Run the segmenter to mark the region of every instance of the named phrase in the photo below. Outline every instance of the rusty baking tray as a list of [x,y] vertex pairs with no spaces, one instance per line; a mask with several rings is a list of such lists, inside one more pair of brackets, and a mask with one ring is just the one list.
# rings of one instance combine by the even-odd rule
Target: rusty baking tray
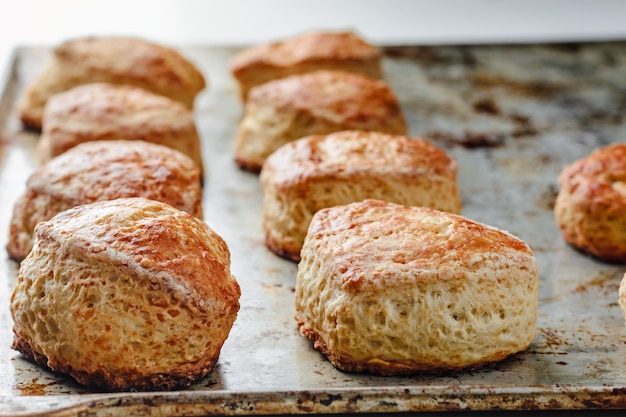
[[[17,273],[16,264],[0,253],[0,415],[88,416],[327,413],[480,410],[626,409],[626,326],[618,304],[617,289],[626,267],[600,263],[565,246],[554,222],[552,209],[557,190],[556,177],[564,165],[600,146],[626,138],[626,42],[550,45],[385,47],[385,76],[398,95],[408,119],[412,135],[428,138],[457,158],[464,216],[507,230],[529,243],[537,256],[540,273],[540,302],[537,334],[529,350],[489,368],[446,376],[380,377],[338,372],[296,330],[293,301],[296,265],[271,254],[264,246],[261,225],[261,191],[257,176],[238,170],[233,161],[233,139],[243,110],[227,65],[237,48],[180,48],[207,76],[210,86],[198,99],[196,112],[207,170],[204,201],[206,221],[226,239],[232,253],[232,269],[242,286],[241,311],[223,350],[217,368],[206,378],[185,391],[161,393],[96,393],[29,363],[9,348],[12,335],[8,302]],[[5,247],[12,205],[36,163],[34,149],[38,136],[22,130],[14,107],[25,86],[38,74],[50,53],[50,49],[29,47],[16,49],[3,88],[0,104],[0,246]]]

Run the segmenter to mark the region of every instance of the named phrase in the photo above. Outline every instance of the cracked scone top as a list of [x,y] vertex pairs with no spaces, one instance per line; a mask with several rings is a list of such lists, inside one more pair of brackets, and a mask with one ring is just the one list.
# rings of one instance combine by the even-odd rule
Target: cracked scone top
[[12,258],[18,261],[23,260],[31,250],[34,238],[34,227],[41,221],[48,220],[63,210],[79,205],[125,197],[143,197],[167,203],[199,218],[203,218],[202,191],[199,170],[189,157],[171,148],[138,140],[106,140],[81,143],[37,168],[28,178],[25,192],[18,197],[13,207],[10,224],[7,251]]
[[362,74],[372,78],[382,79],[382,50],[366,41],[353,32],[340,32],[312,31],[289,38],[254,46],[243,50],[232,59],[230,66],[230,70],[239,84],[241,97],[245,101],[250,90],[254,87],[272,80],[323,69],[330,70],[338,70]]
[[68,374],[82,384],[107,390],[160,390],[184,388],[208,374],[216,364],[222,345],[228,336],[239,309],[240,287],[230,272],[230,252],[224,240],[199,219],[166,204],[142,198],[128,198],[90,204],[72,208],[37,226],[35,247],[21,265],[10,305],[14,326],[13,347],[30,359],[55,371]]
[[457,213],[461,212],[461,201],[457,183],[457,160],[424,139],[362,131],[342,131],[326,135],[314,135],[285,144],[268,157],[263,167],[260,178],[264,196],[262,217],[266,245],[274,252],[286,258],[298,261],[308,226],[314,213],[323,208],[359,201],[367,198],[383,200],[401,204],[427,207]]
[[128,85],[133,85],[182,103],[189,109],[193,108],[195,96],[207,86],[204,77],[196,66],[174,49],[141,39],[128,37],[108,37],[104,36],[79,38],[67,40],[54,49],[54,53],[50,61],[36,80],[30,84],[20,102],[19,113],[21,121],[28,127],[41,128],[44,108],[49,98],[56,94],[80,85],[103,82]]
[[282,145],[307,136],[327,134],[343,130],[360,130],[402,135],[407,134],[407,124],[397,97],[388,84],[362,75],[339,71],[321,70],[304,74],[291,76],[266,83],[252,89],[245,107],[245,113],[238,129],[235,146],[235,161],[243,169],[259,173],[266,158]]
[[535,258],[527,244],[510,234],[456,215],[421,207],[411,207],[375,200],[365,201],[324,209],[316,213],[309,228],[298,267],[295,296],[296,318],[301,333],[312,340],[314,344],[337,368],[347,371],[392,375],[422,373],[442,373],[483,366],[527,349],[535,334],[538,304],[538,272]]
[[40,161],[45,162],[81,143],[90,141],[123,139],[128,140],[140,140],[165,146],[178,150],[191,158],[203,174],[202,148],[193,113],[180,103],[138,87],[105,83],[95,83],[76,87],[58,94],[51,98],[46,106],[43,118],[44,124],[37,150]]

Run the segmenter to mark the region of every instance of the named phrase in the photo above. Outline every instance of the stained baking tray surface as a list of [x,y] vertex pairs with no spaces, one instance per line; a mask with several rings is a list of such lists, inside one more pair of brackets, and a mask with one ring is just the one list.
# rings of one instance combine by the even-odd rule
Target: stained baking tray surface
[[[537,334],[529,349],[490,368],[446,376],[380,377],[338,372],[296,330],[293,301],[296,265],[272,254],[265,248],[261,224],[262,195],[257,176],[238,170],[233,161],[234,136],[243,111],[234,82],[227,69],[236,48],[180,48],[206,74],[210,86],[199,98],[195,109],[207,169],[204,196],[205,220],[228,242],[232,255],[232,270],[242,287],[241,312],[223,349],[217,368],[207,377],[185,391],[162,393],[96,393],[28,362],[10,348],[12,336],[8,302],[18,273],[16,264],[0,253],[0,415],[82,416],[244,414],[379,412],[471,410],[626,408],[626,327],[618,303],[617,290],[626,267],[598,262],[564,245],[551,211],[558,188],[555,180],[562,167],[596,148],[626,138],[626,42],[555,45],[387,47],[384,63],[386,78],[398,95],[414,136],[425,137],[457,158],[464,216],[513,232],[530,244],[537,258],[540,272],[540,302]],[[21,130],[15,106],[26,85],[35,78],[50,55],[49,48],[17,48],[0,99],[0,247],[5,248],[12,206],[36,164],[37,134]]]

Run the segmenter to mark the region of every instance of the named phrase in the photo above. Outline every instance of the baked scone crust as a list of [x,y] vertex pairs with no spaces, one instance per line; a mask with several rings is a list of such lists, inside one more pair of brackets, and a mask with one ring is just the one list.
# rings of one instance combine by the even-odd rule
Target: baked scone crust
[[326,135],[314,135],[288,143],[271,154],[265,162],[260,177],[264,195],[262,216],[266,245],[276,254],[295,261],[300,261],[300,253],[312,216],[320,209],[367,199],[378,199],[408,205],[423,206],[454,213],[461,213],[461,200],[457,182],[457,161],[424,139],[362,131],[342,131]]
[[37,150],[40,159],[43,163],[80,143],[89,141],[122,139],[129,140],[141,140],[170,147],[187,155],[196,163],[202,174],[203,164],[201,144],[193,113],[181,104],[166,97],[155,94],[138,87],[105,83],[96,83],[76,87],[56,95],[49,100],[44,113],[44,124]]
[[42,128],[42,115],[47,100],[53,95],[80,85],[101,82],[134,85],[183,103],[188,109],[192,109],[196,95],[206,87],[205,78],[197,67],[174,49],[138,38],[122,37],[87,37],[68,40],[57,47],[49,63],[39,76],[27,89],[19,105],[19,115],[23,124],[28,127],[38,129]]
[[559,190],[554,209],[556,221],[566,242],[581,251],[603,261],[619,263],[626,263],[626,144],[616,143],[598,149],[564,168],[558,178]]
[[423,373],[444,373],[483,366],[527,349],[535,335],[537,317],[539,280],[535,257],[526,243],[507,233],[453,214],[420,207],[405,206],[377,200],[364,201],[320,210],[312,220],[302,252],[302,260],[299,264],[295,292],[296,318],[301,334],[312,340],[315,348],[325,354],[333,365],[345,371],[392,375]]
[[357,73],[373,78],[381,79],[383,75],[381,63],[382,57],[382,49],[367,42],[355,33],[350,31],[337,32],[319,31],[312,31],[289,38],[254,46],[243,50],[232,59],[230,66],[231,73],[239,83],[241,98],[245,101],[251,88],[269,81],[293,75],[325,69],[330,70],[339,70]]
[[141,198],[130,198],[95,203],[72,208],[37,226],[37,238],[33,250],[21,265],[10,306],[14,324],[14,347],[32,360],[55,371],[68,374],[82,384],[107,390],[160,390],[184,388],[208,374],[217,362],[221,348],[228,335],[239,310],[240,287],[230,272],[230,253],[224,240],[199,219],[163,203]]
[[259,173],[266,158],[282,145],[306,136],[327,134],[343,130],[362,130],[401,135],[407,135],[407,125],[401,107],[395,94],[386,82],[347,72],[322,70],[304,74],[291,76],[263,84],[252,89],[245,107],[245,113],[239,127],[235,147],[235,160],[242,169]]
[[143,197],[167,203],[198,218],[203,218],[202,191],[199,170],[189,157],[171,148],[142,141],[113,140],[82,143],[36,169],[27,180],[26,190],[15,202],[10,225],[7,251],[12,258],[18,261],[23,260],[31,250],[34,238],[34,227],[41,221],[48,220],[60,212],[79,205],[125,197]]

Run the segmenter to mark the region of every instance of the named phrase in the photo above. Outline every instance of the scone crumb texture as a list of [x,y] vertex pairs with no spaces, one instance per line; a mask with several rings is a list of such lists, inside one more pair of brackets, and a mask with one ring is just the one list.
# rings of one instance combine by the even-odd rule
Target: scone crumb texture
[[421,207],[405,206],[378,200],[365,201],[324,209],[316,213],[311,223],[303,248],[296,281],[296,318],[301,333],[312,340],[314,344],[337,368],[346,371],[391,375],[423,373],[443,373],[481,367],[499,361],[528,348],[535,335],[538,304],[538,273],[535,257],[527,244],[511,234],[457,215]]

